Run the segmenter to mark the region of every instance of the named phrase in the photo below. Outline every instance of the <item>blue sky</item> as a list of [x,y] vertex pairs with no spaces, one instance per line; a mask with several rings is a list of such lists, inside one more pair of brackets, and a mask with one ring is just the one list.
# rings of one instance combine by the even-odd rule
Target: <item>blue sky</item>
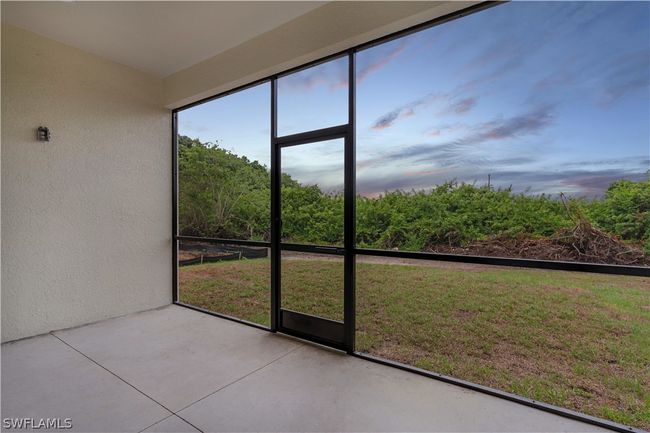
[[[489,175],[494,187],[511,187],[518,192],[600,196],[612,180],[623,178],[642,180],[650,166],[650,2],[511,2],[359,52],[357,58],[357,191],[372,197],[388,190],[426,189],[448,180],[485,184]],[[262,85],[179,113],[179,133],[212,142],[269,166],[269,85]],[[342,58],[278,80],[278,127],[281,135],[341,124],[347,121],[347,58]],[[316,183],[328,191],[340,190],[343,164],[340,142],[307,145],[283,152],[283,170],[304,183]]]

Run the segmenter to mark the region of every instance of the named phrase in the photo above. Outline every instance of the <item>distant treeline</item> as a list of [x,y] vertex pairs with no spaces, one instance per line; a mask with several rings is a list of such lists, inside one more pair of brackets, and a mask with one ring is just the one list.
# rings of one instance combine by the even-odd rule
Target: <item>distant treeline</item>
[[[529,195],[513,193],[510,189],[496,189],[486,186],[449,182],[425,191],[392,191],[375,198],[359,196],[357,200],[357,242],[359,246],[384,249],[427,250],[442,243],[461,246],[470,242],[498,236],[513,236],[549,237],[561,230],[575,225],[575,216],[579,215],[606,232],[643,247],[650,254],[650,178],[640,182],[621,180],[613,182],[601,199],[570,198],[564,201],[548,195]],[[218,147],[184,136],[179,136],[179,221],[181,234],[209,237],[270,240],[270,175],[267,167]],[[341,195],[324,193],[316,186],[304,186],[287,175],[282,176],[283,238],[292,242],[334,244],[343,243],[343,199]]]

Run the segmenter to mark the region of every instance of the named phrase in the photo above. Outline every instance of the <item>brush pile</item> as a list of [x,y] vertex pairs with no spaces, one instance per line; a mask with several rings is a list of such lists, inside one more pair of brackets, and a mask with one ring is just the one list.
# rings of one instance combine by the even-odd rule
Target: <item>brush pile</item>
[[514,238],[503,236],[498,236],[490,239],[474,242],[465,246],[437,245],[431,248],[431,252],[471,255],[562,261],[573,261],[591,263],[642,266],[650,266],[650,257],[646,255],[640,247],[630,245],[613,236],[607,234],[595,228],[587,222],[583,222],[570,229],[565,229],[555,236],[548,238],[534,238],[523,235]]
[[580,211],[574,208],[565,200],[565,207],[575,224],[572,228],[561,230],[552,237],[544,238],[537,238],[527,235],[521,235],[514,237],[502,235],[496,236],[486,240],[476,241],[464,246],[444,245],[435,245],[430,248],[430,252],[499,257],[506,257],[561,261],[573,261],[590,263],[641,266],[650,266],[650,255],[645,254],[642,247],[625,242],[617,237],[606,233],[594,227]]

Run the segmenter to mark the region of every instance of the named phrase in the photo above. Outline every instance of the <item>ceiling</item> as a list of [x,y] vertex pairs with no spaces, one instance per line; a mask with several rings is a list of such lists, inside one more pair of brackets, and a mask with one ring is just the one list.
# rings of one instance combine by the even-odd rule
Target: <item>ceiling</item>
[[162,78],[220,53],[292,20],[327,3],[321,1],[199,2],[188,1],[78,2],[74,1],[14,2],[2,1],[2,22],[16,26]]

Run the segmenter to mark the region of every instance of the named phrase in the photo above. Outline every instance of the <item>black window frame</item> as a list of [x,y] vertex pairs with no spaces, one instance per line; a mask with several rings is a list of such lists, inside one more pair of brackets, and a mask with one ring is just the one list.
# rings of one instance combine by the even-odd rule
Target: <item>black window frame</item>
[[[484,256],[356,248],[356,163],[355,159],[356,143],[355,119],[356,107],[355,56],[357,52],[505,3],[501,1],[486,1],[327,56],[183,106],[172,110],[172,247],[173,251],[172,294],[173,303],[202,312],[272,332],[292,333],[281,327],[280,288],[280,255],[282,250],[336,254],[345,258],[345,271],[346,290],[344,294],[345,344],[333,344],[298,334],[294,335],[344,351],[353,356],[418,374],[590,424],[621,432],[633,432],[642,430],[481,385],[439,374],[394,361],[355,351],[354,341],[356,312],[354,287],[356,270],[355,263],[357,255],[492,265],[512,267],[650,277],[650,267]],[[185,236],[178,235],[178,113],[188,109],[265,83],[271,83],[271,130],[270,137],[271,165],[271,204],[270,208],[271,242]],[[344,246],[331,251],[319,250],[320,246],[284,243],[280,247],[280,179],[279,160],[281,147],[326,140],[334,138],[345,138],[345,173]],[[268,327],[179,302],[178,289],[178,242],[182,240],[208,242],[208,243],[266,247],[271,249],[271,326]],[[349,72],[348,91],[348,124],[340,125],[283,136],[277,136],[277,80],[282,77],[344,56],[348,57]]]

